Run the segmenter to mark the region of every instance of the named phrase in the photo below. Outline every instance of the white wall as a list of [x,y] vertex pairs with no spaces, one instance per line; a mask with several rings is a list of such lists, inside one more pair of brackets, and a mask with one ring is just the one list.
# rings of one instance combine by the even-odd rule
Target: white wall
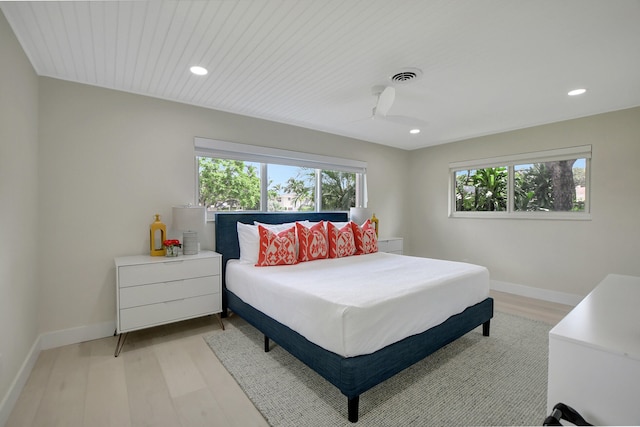
[[[155,213],[159,213],[168,226],[171,222],[171,206],[194,201],[194,167],[193,138],[197,136],[368,161],[369,206],[374,207],[384,234],[403,235],[407,151],[400,150],[314,131],[141,96],[47,78],[40,78],[40,220],[42,297],[40,301],[40,329],[45,332],[115,321],[115,256],[146,253],[148,249],[148,229]],[[203,244],[204,249],[213,247],[213,227],[209,225]]]
[[0,341],[0,426],[6,414],[2,409],[11,403],[15,396],[9,396],[8,391],[29,354],[38,334],[38,311],[37,251],[39,243],[37,239],[38,191],[37,181],[38,173],[37,157],[38,151],[38,79],[0,10],[0,241]]
[[[615,273],[640,276],[639,250],[640,246],[640,195],[638,191],[640,180],[640,108],[636,108],[499,134],[413,151],[409,159],[410,191],[415,197],[408,219],[409,230],[408,241],[409,251],[415,255],[471,262],[488,266],[493,280],[563,293],[584,296],[609,273]],[[591,203],[592,221],[574,221],[448,218],[448,163],[453,162],[588,144],[592,145]]]

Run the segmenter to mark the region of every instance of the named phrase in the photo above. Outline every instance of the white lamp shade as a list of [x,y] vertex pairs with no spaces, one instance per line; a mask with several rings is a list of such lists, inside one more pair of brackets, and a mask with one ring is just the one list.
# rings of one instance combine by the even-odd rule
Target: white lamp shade
[[204,207],[196,206],[174,206],[172,209],[173,216],[172,223],[172,227],[174,230],[185,231],[200,231],[204,228],[206,211]]
[[350,219],[357,224],[361,225],[368,219],[372,218],[372,210],[368,208],[360,207],[351,207],[350,210]]

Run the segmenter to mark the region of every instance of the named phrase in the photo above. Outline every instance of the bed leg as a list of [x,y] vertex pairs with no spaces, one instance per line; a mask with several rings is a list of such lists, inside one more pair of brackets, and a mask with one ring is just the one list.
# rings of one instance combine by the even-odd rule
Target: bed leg
[[356,396],[352,398],[348,398],[348,420],[353,423],[357,422],[358,420],[359,404],[359,396]]
[[264,337],[264,352],[269,352],[270,348],[269,343],[269,339],[265,334]]
[[490,320],[485,321],[482,326],[483,332],[483,336],[490,336]]

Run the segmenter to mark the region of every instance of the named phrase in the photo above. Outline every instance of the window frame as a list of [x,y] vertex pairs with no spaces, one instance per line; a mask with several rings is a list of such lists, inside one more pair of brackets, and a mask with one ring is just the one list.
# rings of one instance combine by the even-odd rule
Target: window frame
[[[194,200],[199,200],[199,172],[198,157],[218,158],[260,163],[261,193],[260,210],[255,212],[268,212],[268,180],[264,179],[267,175],[267,164],[273,164],[312,168],[318,170],[330,170],[351,173],[355,173],[356,197],[356,206],[367,206],[366,172],[368,163],[362,161],[321,155],[232,142],[199,137],[194,137],[194,143],[195,183]],[[315,198],[316,212],[321,211],[321,195],[319,185],[316,185]],[[207,220],[210,221],[214,218],[207,211]],[[316,181],[320,179],[318,174]]]
[[[590,195],[591,187],[590,181],[592,149],[591,145],[584,145],[572,147],[481,159],[449,163],[449,190],[448,217],[453,218],[533,219],[572,220],[591,220],[591,199]],[[515,176],[514,169],[516,165],[541,163],[572,159],[585,159],[585,203],[583,212],[564,211],[551,211],[547,212],[537,211],[514,211],[514,184]],[[456,211],[456,172],[463,170],[470,169],[497,168],[495,167],[507,167],[507,211]]]

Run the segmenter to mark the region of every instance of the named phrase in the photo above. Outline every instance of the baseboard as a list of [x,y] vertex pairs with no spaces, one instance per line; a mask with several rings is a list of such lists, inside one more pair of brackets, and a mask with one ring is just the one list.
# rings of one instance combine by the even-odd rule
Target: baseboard
[[39,339],[36,339],[22,365],[18,373],[15,377],[6,395],[0,403],[0,426],[4,426],[6,423],[17,400],[25,385],[36,362],[41,350],[39,346]]
[[115,320],[98,324],[90,325],[55,331],[45,333],[40,336],[40,346],[41,350],[49,349],[71,344],[98,339],[113,335],[116,328]]
[[532,287],[518,284],[493,280],[490,280],[490,287],[492,290],[509,293],[522,296],[566,305],[575,306],[584,298],[578,295],[545,289]]
[[115,328],[115,320],[98,324],[91,325],[44,333],[39,335],[33,344],[19,371],[15,377],[7,393],[0,403],[0,426],[4,426],[6,423],[14,406],[28,379],[41,351],[48,349],[102,338],[113,335]]

